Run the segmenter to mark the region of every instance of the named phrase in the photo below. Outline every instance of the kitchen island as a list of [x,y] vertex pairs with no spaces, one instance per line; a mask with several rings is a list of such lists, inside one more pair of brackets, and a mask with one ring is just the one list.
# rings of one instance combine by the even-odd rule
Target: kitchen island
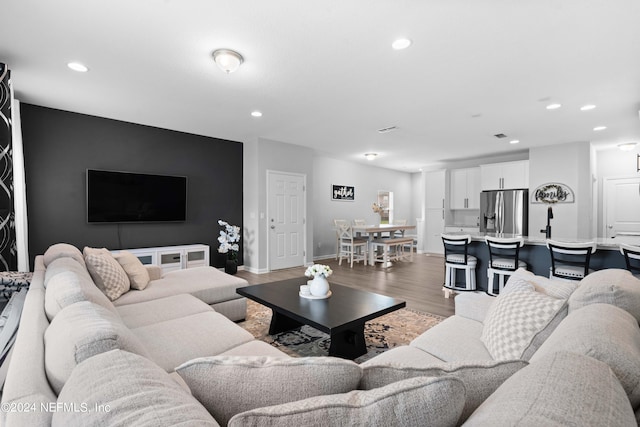
[[[591,256],[590,269],[597,270],[608,268],[626,268],[623,255],[619,251],[619,242],[614,238],[579,239],[571,238],[554,237],[551,239],[562,242],[587,242],[596,241],[597,251]],[[524,246],[520,249],[519,258],[527,264],[527,269],[537,275],[548,277],[551,264],[551,260],[544,236],[524,236]],[[461,233],[446,233],[450,235],[459,235],[470,234],[472,242],[469,247],[469,254],[474,256],[478,259],[476,270],[476,290],[486,291],[488,289],[487,268],[489,261],[489,252],[485,240],[485,236],[506,238],[521,237],[513,234],[479,233]]]

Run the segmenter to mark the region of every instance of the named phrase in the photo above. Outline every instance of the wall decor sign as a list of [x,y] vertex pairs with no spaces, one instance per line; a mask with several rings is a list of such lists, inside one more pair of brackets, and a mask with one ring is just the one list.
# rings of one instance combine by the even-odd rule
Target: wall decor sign
[[566,203],[574,203],[575,199],[574,192],[567,185],[559,183],[548,183],[540,186],[532,193],[532,203],[543,203],[547,204]]
[[336,185],[332,185],[332,200],[345,201],[355,201],[355,186]]

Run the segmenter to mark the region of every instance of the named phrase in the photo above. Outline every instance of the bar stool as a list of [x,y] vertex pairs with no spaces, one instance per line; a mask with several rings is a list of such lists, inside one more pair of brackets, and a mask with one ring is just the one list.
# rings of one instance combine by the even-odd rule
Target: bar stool
[[640,279],[640,247],[622,243],[618,246],[620,246],[620,251],[625,258],[626,268],[636,277]]
[[[518,268],[527,268],[527,264],[519,259],[519,251],[525,242],[522,237],[516,238],[508,238],[486,237],[485,240],[489,250],[489,265],[487,269],[488,284],[487,291],[488,295],[497,296],[502,290],[505,283],[505,276],[509,276],[515,272]],[[496,293],[494,286],[494,276],[498,274],[498,289]]]
[[[445,283],[443,289],[445,293],[445,298],[448,298],[452,291],[474,291],[476,287],[475,271],[477,263],[477,258],[468,254],[468,247],[471,240],[471,235],[452,235],[442,234],[441,237],[443,241],[445,256]],[[464,270],[465,274],[465,283],[461,285],[456,284],[456,274],[459,269]]]
[[596,242],[572,243],[556,241],[549,239],[545,242],[550,251],[551,258],[550,279],[576,280],[580,280],[593,271],[589,269],[590,257],[596,250]]

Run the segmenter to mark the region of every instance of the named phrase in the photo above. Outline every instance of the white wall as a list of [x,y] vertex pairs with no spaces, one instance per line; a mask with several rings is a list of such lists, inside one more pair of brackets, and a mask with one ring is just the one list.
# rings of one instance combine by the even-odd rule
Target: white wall
[[[379,224],[379,215],[373,212],[371,206],[377,199],[378,190],[386,190],[394,192],[394,219],[407,219],[408,223],[415,225],[417,220],[413,216],[415,211],[412,205],[414,196],[412,185],[413,180],[410,173],[401,172],[325,157],[314,157],[313,162],[314,179],[313,190],[314,195],[313,210],[310,214],[314,219],[313,233],[315,246],[313,252],[315,258],[325,258],[336,253],[335,232],[333,226],[333,219],[345,219],[350,221],[354,219],[365,219],[367,223]],[[332,184],[339,185],[355,186],[355,198],[353,202],[331,200]]]
[[[557,204],[553,206],[554,219],[551,220],[552,232],[552,238],[591,238],[593,213],[592,206],[591,163],[591,148],[589,142],[580,142],[533,148],[529,150],[530,170],[529,181],[530,197],[535,189],[541,185],[551,182],[557,182],[567,185],[575,192],[575,203]],[[546,226],[547,204],[530,204],[529,215],[529,236],[542,236],[541,230]]]
[[258,173],[258,140],[254,140],[243,143],[243,224],[244,228],[243,233],[243,251],[244,267],[250,271],[258,271],[259,267],[259,206],[258,202],[259,198]]

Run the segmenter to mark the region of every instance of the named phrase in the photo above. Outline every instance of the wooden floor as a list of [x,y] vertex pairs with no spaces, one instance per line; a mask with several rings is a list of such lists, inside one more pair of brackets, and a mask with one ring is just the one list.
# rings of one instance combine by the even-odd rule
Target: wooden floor
[[[421,254],[414,254],[413,261],[407,261],[395,262],[393,266],[385,269],[378,264],[374,266],[363,266],[362,262],[355,263],[352,270],[344,260],[341,267],[335,259],[316,260],[316,263],[329,265],[334,272],[328,281],[351,287],[374,292],[405,300],[408,308],[447,317],[454,314],[454,298],[445,299],[442,289],[444,274],[444,262],[441,256]],[[302,285],[305,279],[303,266],[291,269],[280,270],[263,274],[255,274],[240,270],[236,275],[245,279],[251,284],[261,284],[291,278],[300,277]]]

